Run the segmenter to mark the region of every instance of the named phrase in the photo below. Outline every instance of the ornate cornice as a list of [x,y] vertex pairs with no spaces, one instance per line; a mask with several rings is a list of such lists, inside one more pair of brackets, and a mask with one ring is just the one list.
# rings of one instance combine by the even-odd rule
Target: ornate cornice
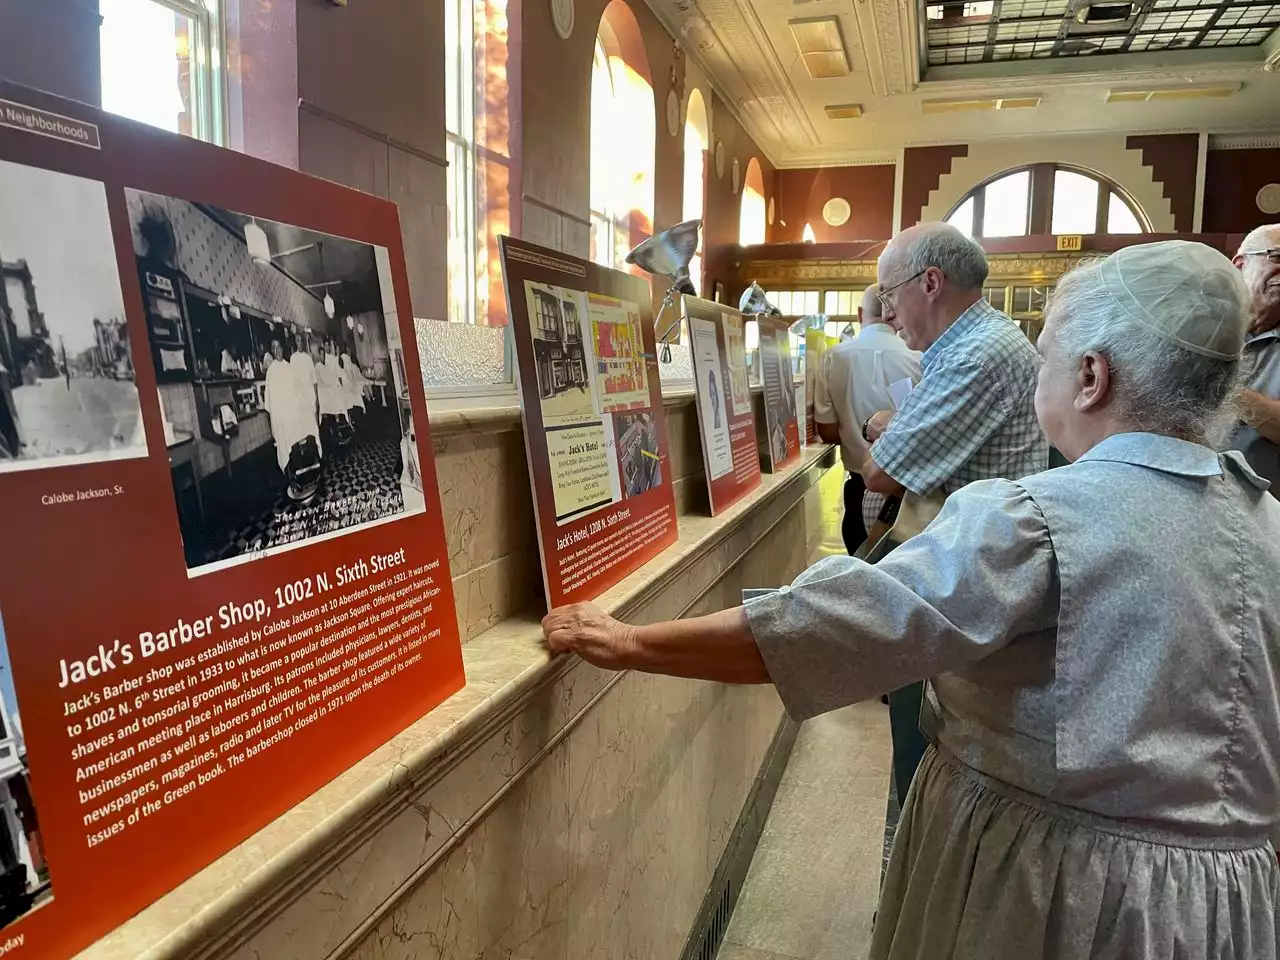
[[1280,132],[1273,133],[1252,133],[1210,134],[1208,148],[1216,150],[1262,149],[1280,147]]
[[[873,259],[847,260],[815,260],[779,259],[747,261],[744,265],[744,275],[763,283],[818,283],[875,282],[877,261]],[[993,254],[988,257],[990,271],[988,279],[1006,283],[1020,282],[1037,283],[1054,280],[1082,260],[1099,254],[1085,252],[1070,254]]]

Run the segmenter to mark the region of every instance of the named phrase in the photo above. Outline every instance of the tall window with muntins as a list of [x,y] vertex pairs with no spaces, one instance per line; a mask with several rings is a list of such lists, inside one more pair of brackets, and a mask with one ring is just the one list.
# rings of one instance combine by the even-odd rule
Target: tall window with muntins
[[1118,185],[1094,173],[1064,165],[1038,164],[1006,172],[976,187],[959,202],[945,220],[976,239],[1025,236],[1031,234],[1071,235],[1082,234],[1134,234],[1148,232],[1145,218],[1138,207]]
[[99,0],[102,101],[105,110],[173,132],[220,144],[226,143],[225,51],[220,0]]

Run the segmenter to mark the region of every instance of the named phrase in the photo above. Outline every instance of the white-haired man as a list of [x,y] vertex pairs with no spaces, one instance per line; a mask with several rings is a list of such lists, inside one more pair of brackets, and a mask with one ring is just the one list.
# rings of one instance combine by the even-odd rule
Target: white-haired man
[[[887,245],[878,262],[879,294],[887,319],[902,332],[907,347],[922,350],[923,378],[896,413],[879,412],[863,426],[863,436],[873,443],[861,474],[869,491],[895,497],[907,491],[922,498],[938,491],[948,495],[974,481],[997,478],[1015,480],[1044,470],[1048,465],[1049,445],[1036,419],[1034,396],[1040,361],[1034,347],[1012,320],[982,299],[989,268],[985,253],[975,241],[945,223],[924,223],[903,231]],[[914,684],[890,694],[890,720],[894,749],[894,777],[901,802],[928,745],[919,727],[924,684]]]
[[1241,392],[1243,411],[1242,422],[1231,438],[1230,446],[1242,452],[1255,472],[1269,480],[1276,490],[1280,484],[1280,223],[1257,227],[1243,240],[1233,261],[1242,274],[1251,297],[1249,337],[1245,345],[1245,388]]
[[857,335],[825,352],[814,387],[814,412],[817,431],[824,442],[840,444],[842,461],[848,475],[844,490],[843,540],[850,555],[861,545],[885,501],[884,495],[867,491],[860,473],[869,453],[869,444],[862,435],[862,425],[877,412],[892,407],[889,385],[906,379],[918,384],[922,374],[920,354],[908,348],[886,323],[875,284],[865,291],[858,313],[861,329]]

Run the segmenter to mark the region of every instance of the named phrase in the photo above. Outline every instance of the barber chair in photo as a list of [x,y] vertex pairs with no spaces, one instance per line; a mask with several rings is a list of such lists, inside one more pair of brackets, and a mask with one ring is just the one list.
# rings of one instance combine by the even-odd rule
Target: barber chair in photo
[[355,432],[350,418],[347,413],[341,413],[336,416],[336,424],[334,430],[334,434],[337,445],[341,448],[349,445],[354,438]]
[[294,502],[300,504],[309,503],[316,495],[319,489],[322,472],[322,461],[319,446],[314,436],[308,435],[293,445],[284,471],[288,497]]

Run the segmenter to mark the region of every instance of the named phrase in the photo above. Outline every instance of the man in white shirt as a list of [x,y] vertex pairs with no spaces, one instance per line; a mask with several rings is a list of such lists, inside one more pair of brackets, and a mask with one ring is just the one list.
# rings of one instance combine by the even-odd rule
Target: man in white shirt
[[866,537],[885,501],[882,495],[866,491],[860,472],[869,452],[869,444],[863,437],[864,425],[876,412],[895,408],[889,390],[891,384],[907,379],[914,386],[922,377],[921,355],[907,347],[883,318],[877,287],[873,285],[865,291],[858,313],[861,327],[858,335],[826,351],[815,381],[814,411],[817,430],[823,441],[840,444],[842,461],[848,473],[844,495],[845,514],[841,532],[847,549],[851,555]]

